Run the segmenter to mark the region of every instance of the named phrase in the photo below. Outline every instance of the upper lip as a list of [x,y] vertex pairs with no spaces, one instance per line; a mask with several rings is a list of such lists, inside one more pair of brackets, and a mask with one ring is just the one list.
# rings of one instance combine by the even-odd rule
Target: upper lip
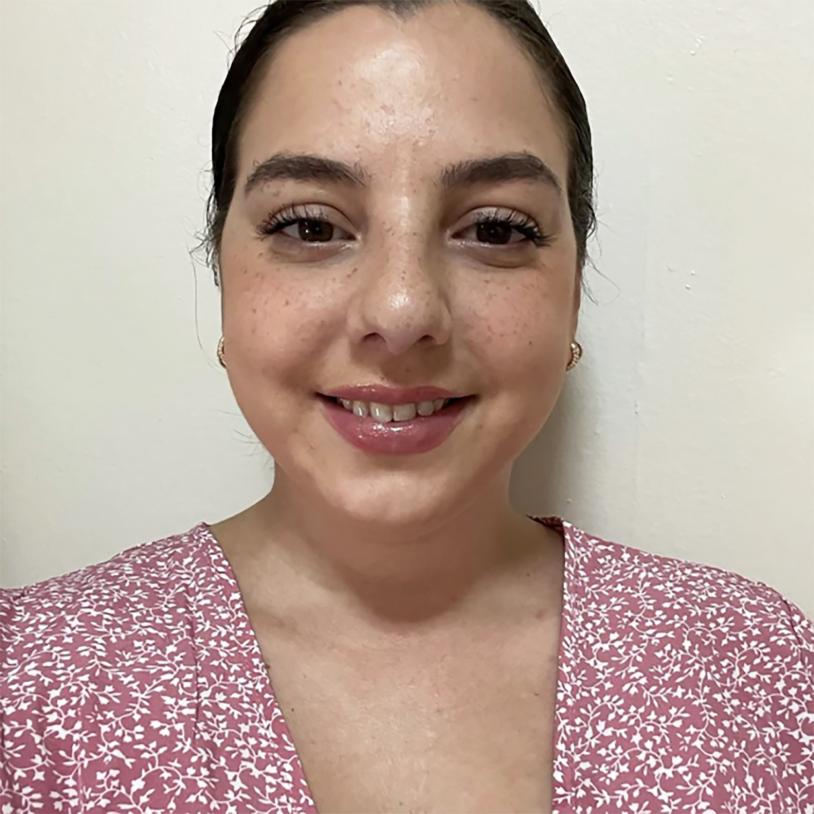
[[430,385],[410,388],[395,388],[378,385],[346,386],[321,392],[322,394],[351,401],[372,402],[392,405],[412,403],[416,403],[444,398],[448,399],[465,397],[470,394],[458,393]]

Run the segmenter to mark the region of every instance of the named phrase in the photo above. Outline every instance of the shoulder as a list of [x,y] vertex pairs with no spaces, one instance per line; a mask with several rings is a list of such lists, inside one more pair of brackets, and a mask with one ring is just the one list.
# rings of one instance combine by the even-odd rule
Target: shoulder
[[68,573],[25,586],[0,590],[0,678],[34,659],[51,658],[74,658],[81,647],[92,646],[97,654],[104,649],[113,649],[117,640],[129,636],[149,619],[155,620],[155,610],[163,606],[174,593],[185,590],[207,543],[203,533],[205,525],[201,523],[186,531],[130,547],[106,561],[89,565]]
[[[576,795],[604,802],[638,784],[656,791],[670,810],[697,810],[697,789],[702,787],[710,805],[729,803],[736,810],[802,811],[807,779],[814,769],[811,748],[814,718],[814,625],[799,608],[771,586],[728,569],[652,552],[598,537],[569,525],[566,573],[568,592],[563,613],[565,636],[562,646],[561,675],[562,694],[558,773],[570,776]],[[592,753],[632,756],[632,760],[620,760],[609,773],[570,757]]]
[[607,623],[623,628],[635,618],[637,629],[655,631],[674,631],[683,638],[685,650],[703,645],[713,657],[722,657],[748,647],[752,658],[785,673],[790,667],[810,685],[814,685],[814,622],[793,602],[767,583],[730,570],[699,562],[660,554],[602,538],[571,526],[575,604],[580,607],[580,597],[595,610],[601,609]]

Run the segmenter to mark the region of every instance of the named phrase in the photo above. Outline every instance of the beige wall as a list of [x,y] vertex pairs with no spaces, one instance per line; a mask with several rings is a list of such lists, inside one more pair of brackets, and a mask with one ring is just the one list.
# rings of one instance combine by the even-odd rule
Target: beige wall
[[[514,499],[529,512],[558,513],[595,534],[656,552],[713,564],[769,583],[814,616],[814,245],[811,238],[814,197],[814,7],[809,0],[708,2],[559,0],[544,3],[543,15],[588,98],[595,136],[600,228],[591,250],[600,272],[586,270],[595,301],[585,300],[579,334],[586,351],[547,427],[516,468]],[[233,513],[259,498],[272,483],[273,469],[239,414],[214,353],[219,331],[219,298],[209,273],[187,255],[203,222],[211,112],[236,28],[253,4],[237,0],[30,0],[0,3],[0,128],[2,397],[0,586],[31,582],[107,558],[130,546]]]

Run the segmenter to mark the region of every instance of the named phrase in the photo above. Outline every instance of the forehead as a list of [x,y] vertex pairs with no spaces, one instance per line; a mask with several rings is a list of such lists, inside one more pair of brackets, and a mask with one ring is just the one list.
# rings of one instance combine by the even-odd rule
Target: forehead
[[533,65],[506,27],[481,10],[465,4],[442,3],[425,8],[404,22],[376,7],[357,5],[332,13],[282,40],[259,83],[240,138],[240,164],[244,170],[276,151],[293,150],[328,154],[365,165],[373,177],[392,180],[395,172],[430,176],[437,166],[472,155],[526,151],[539,155],[556,173],[564,189],[567,181],[567,153],[559,120]]

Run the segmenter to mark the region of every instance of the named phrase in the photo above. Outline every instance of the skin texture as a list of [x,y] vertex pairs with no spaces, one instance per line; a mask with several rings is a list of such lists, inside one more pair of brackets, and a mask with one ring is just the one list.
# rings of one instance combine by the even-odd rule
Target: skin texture
[[[526,607],[517,585],[536,562],[541,580],[559,561],[560,536],[525,518],[508,503],[512,464],[546,423],[561,392],[580,305],[576,244],[567,201],[567,152],[560,125],[531,63],[508,32],[484,12],[462,4],[446,3],[423,10],[404,23],[377,9],[354,6],[332,14],[287,38],[267,67],[240,137],[238,183],[225,223],[221,248],[222,315],[228,377],[241,411],[276,463],[274,489],[256,504],[212,528],[241,567],[243,588],[254,608],[274,604],[274,591],[285,583],[293,606],[329,608],[345,632],[350,619],[383,642],[444,630],[488,606],[489,613]],[[327,424],[315,392],[350,384],[435,385],[480,396],[471,413],[439,448],[417,455],[376,455],[354,449]],[[539,156],[557,175],[562,194],[542,183],[518,180],[444,192],[433,181],[445,164],[523,150]],[[362,165],[371,178],[366,190],[339,184],[271,181],[244,195],[242,186],[254,167],[276,152],[311,153]],[[539,248],[512,229],[511,246],[485,242],[474,221],[478,213],[497,207],[504,218],[513,209],[533,219],[551,243]],[[294,204],[334,226],[330,243],[304,242],[297,224],[263,238],[256,231],[267,217]]]

